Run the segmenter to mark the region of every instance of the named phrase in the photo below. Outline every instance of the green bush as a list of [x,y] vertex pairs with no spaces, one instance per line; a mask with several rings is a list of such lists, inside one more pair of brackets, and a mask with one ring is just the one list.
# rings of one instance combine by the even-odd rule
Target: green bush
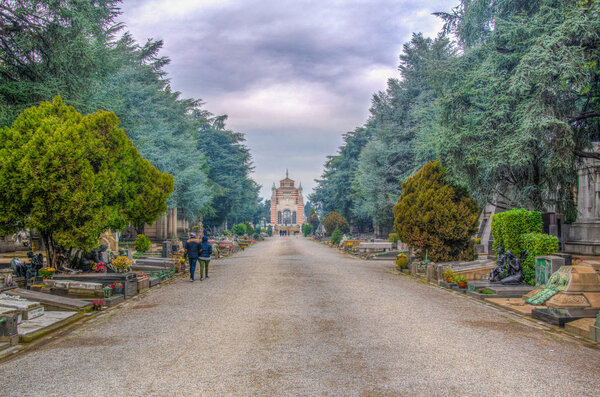
[[241,223],[234,225],[232,228],[232,232],[237,235],[240,236],[246,234],[247,234],[247,228],[245,223]]
[[394,208],[394,227],[399,239],[410,246],[417,249],[417,255],[423,260],[428,251],[429,259],[437,262],[459,260],[471,260],[476,256],[472,238],[478,227],[479,208],[477,204],[466,192],[463,188],[454,186],[447,181],[445,168],[440,166],[439,161],[426,163],[417,173],[402,184],[402,194]]
[[397,243],[399,241],[398,234],[396,233],[390,233],[388,237],[388,241],[393,243]]
[[134,244],[136,251],[140,253],[145,253],[145,252],[149,251],[151,244],[150,240],[143,234],[138,234]]
[[408,267],[408,260],[407,256],[403,253],[397,255],[396,264],[400,269],[404,269]]
[[541,213],[536,211],[530,211],[523,209],[515,209],[493,215],[491,227],[494,241],[493,248],[495,250],[500,246],[504,247],[505,251],[509,250],[516,255],[520,255],[524,249],[523,245],[522,236],[527,233],[541,233],[543,224],[542,221]]
[[273,229],[271,225],[270,224],[267,228],[266,233],[269,235],[267,236],[272,236],[273,232]]
[[331,235],[331,241],[333,245],[339,245],[343,236],[343,234],[342,232],[337,226]]
[[332,235],[336,228],[339,228],[341,233],[347,233],[349,230],[349,225],[346,219],[340,214],[336,211],[332,211],[328,215],[323,222],[324,228],[327,235]]
[[246,228],[246,234],[249,236],[254,234],[254,229],[251,223],[249,222],[245,222],[244,224]]
[[522,247],[528,254],[526,258],[522,261],[523,277],[525,282],[531,285],[535,285],[535,257],[551,254],[557,252],[559,248],[558,242],[558,238],[555,236],[535,232],[535,233],[522,234]]
[[306,237],[311,233],[313,229],[312,230],[312,225],[308,223],[306,223],[302,225],[302,230],[304,237]]
[[232,235],[232,231],[228,230],[224,230],[223,233],[224,236],[228,236]]

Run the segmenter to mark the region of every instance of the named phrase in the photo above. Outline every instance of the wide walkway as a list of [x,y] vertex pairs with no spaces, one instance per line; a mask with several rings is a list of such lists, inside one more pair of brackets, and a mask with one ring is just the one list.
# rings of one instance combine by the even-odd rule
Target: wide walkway
[[393,273],[392,266],[355,259],[300,237],[274,237],[228,259],[211,263],[211,277],[208,281],[191,283],[184,280],[159,288],[68,335],[0,366],[0,388],[3,396],[129,395],[257,395],[264,396],[297,395],[391,396],[406,395],[540,396],[597,395],[600,389],[600,351],[538,328],[535,323],[522,320],[480,303]]

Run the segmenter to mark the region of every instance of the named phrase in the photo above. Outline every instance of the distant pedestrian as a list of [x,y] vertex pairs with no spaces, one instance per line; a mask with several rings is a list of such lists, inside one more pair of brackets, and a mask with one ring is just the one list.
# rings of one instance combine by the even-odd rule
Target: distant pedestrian
[[203,269],[204,271],[204,278],[209,278],[208,273],[208,268],[212,253],[212,247],[210,243],[209,244],[208,239],[205,235],[202,240],[199,259],[200,265],[200,280],[203,280]]
[[184,258],[189,259],[190,269],[190,282],[194,282],[194,275],[197,262],[201,252],[201,242],[197,237],[195,233],[190,233],[190,237],[185,244],[185,251]]

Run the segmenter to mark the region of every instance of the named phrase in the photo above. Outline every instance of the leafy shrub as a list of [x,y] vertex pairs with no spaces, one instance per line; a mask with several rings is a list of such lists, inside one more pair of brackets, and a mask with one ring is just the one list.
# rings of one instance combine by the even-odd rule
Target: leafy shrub
[[149,251],[151,244],[150,240],[143,234],[138,234],[134,244],[136,251],[140,253],[145,253],[145,252]]
[[417,249],[418,256],[422,259],[429,253],[429,259],[435,261],[470,260],[475,258],[475,249],[471,238],[477,230],[479,213],[479,208],[475,201],[469,197],[464,189],[449,184],[446,179],[446,169],[440,166],[439,161],[435,161],[424,165],[417,173],[402,184],[402,194],[394,208],[394,227],[400,240]]
[[491,290],[489,289],[485,289],[486,288],[482,289],[478,289],[477,292],[481,294],[489,295],[493,295],[495,293]]
[[339,228],[341,233],[347,233],[349,230],[349,225],[346,219],[340,214],[336,211],[331,211],[323,222],[324,227],[327,235],[332,235],[336,228]]
[[232,231],[228,230],[224,230],[223,233],[224,236],[228,236],[232,235]]
[[240,236],[246,234],[247,234],[247,228],[245,223],[238,223],[232,227],[232,232],[237,235]]
[[457,275],[455,278],[455,282],[458,283],[462,283],[467,282],[467,279],[465,275]]
[[397,268],[403,269],[407,268],[408,264],[408,259],[406,255],[402,253],[397,255],[396,264],[399,267]]
[[520,255],[524,249],[522,245],[522,235],[529,233],[542,233],[542,220],[541,213],[536,211],[530,211],[523,209],[515,209],[493,215],[491,227],[494,241],[493,248],[495,251],[500,246],[504,247],[505,251],[509,250],[516,255]]
[[393,243],[397,243],[399,241],[397,233],[390,233],[388,237],[388,241]]
[[306,223],[302,225],[302,230],[304,237],[306,237],[311,233],[313,229],[312,230],[312,225],[308,223]]
[[246,228],[246,234],[249,235],[253,235],[254,233],[254,229],[250,222],[245,222],[244,224]]
[[343,236],[343,234],[342,232],[337,226],[331,235],[331,241],[333,245],[339,245]]
[[528,233],[522,235],[522,246],[528,255],[522,262],[523,276],[525,282],[531,285],[535,285],[535,257],[551,254],[557,252],[559,248],[557,236],[548,235],[543,233]]
[[270,225],[267,227],[267,231],[266,231],[269,236],[272,236],[273,232],[273,229],[271,225]]

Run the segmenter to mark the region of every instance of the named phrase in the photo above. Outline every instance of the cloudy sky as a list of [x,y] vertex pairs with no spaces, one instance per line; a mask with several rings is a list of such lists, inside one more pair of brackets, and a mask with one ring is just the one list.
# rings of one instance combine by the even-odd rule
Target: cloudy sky
[[398,77],[397,66],[402,45],[414,31],[433,36],[441,29],[440,20],[430,14],[436,11],[449,11],[459,0],[349,0],[345,1],[225,0],[124,0],[122,6],[122,20],[140,43],[149,38],[165,40],[162,55],[168,56],[172,62],[167,68],[173,88],[187,97],[200,98],[206,103],[205,108],[214,114],[228,114],[228,128],[245,133],[255,166],[254,179],[263,186],[260,195],[270,199],[270,188],[273,182],[283,178],[287,167],[291,178],[302,182],[306,194],[310,193],[322,171],[326,156],[335,154],[342,141],[341,135],[363,124],[367,120],[371,96],[374,92],[384,89],[388,78]]

